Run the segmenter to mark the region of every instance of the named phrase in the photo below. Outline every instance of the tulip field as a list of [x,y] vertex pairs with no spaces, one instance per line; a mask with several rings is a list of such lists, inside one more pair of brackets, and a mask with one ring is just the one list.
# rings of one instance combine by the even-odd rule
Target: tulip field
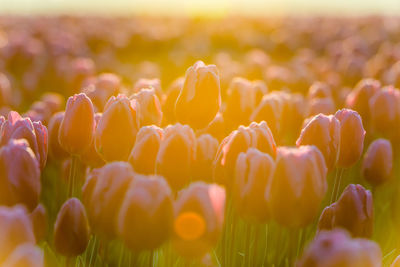
[[400,17],[306,17],[256,18],[231,16],[226,18],[61,16],[4,16],[0,16],[0,267],[142,267],[253,267],[400,267],[400,88],[400,24]]

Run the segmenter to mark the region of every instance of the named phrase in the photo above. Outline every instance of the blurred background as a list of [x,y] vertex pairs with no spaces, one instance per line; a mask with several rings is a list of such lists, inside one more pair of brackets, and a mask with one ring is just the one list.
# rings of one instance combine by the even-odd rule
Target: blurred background
[[68,13],[81,14],[100,14],[104,15],[123,14],[171,15],[200,16],[222,16],[235,14],[254,15],[258,16],[263,15],[271,16],[276,15],[301,14],[346,15],[387,14],[400,14],[400,0],[339,0],[331,1],[309,0],[183,0],[111,0],[4,0],[0,0],[0,13],[5,14],[30,14],[34,13],[45,14],[64,14]]

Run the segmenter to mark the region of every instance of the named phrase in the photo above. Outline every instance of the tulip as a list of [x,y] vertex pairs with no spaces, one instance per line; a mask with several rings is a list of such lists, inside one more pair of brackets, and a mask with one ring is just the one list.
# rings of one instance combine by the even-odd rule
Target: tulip
[[140,107],[140,111],[139,124],[142,126],[155,124],[153,125],[160,125],[162,120],[163,113],[162,113],[160,101],[155,93],[154,89],[150,88],[151,89],[145,88],[147,89],[142,89],[137,93],[132,96],[132,99],[136,99]]
[[181,77],[172,82],[172,83],[167,90],[164,98],[159,100],[162,100],[163,122],[164,120],[163,124],[174,123],[176,122],[175,113],[175,104],[178,97],[183,86],[185,81],[184,77]]
[[252,147],[256,148],[262,152],[264,152],[268,154],[272,157],[276,157],[276,146],[274,138],[270,129],[265,121],[262,121],[259,123],[252,122],[248,127],[249,130],[251,134],[252,142]]
[[300,135],[296,142],[296,146],[307,145],[314,145],[321,151],[324,156],[325,160],[328,170],[331,170],[335,165],[338,159],[339,154],[340,142],[340,124],[338,120],[332,115],[327,116],[327,115],[320,114],[315,116],[306,124],[302,130]]
[[327,183],[326,179],[327,169],[322,153],[314,146],[302,146],[298,148],[292,148],[282,147],[278,148],[276,160],[276,167],[272,178],[266,189],[265,194],[266,201],[268,202],[272,217],[280,224],[286,227],[298,228],[303,227],[310,223],[317,214],[327,189]]
[[186,257],[202,257],[213,247],[217,244],[219,238],[221,233],[224,221],[225,197],[225,189],[215,184],[206,184],[202,182],[195,182],[185,189],[181,191],[175,204],[175,213],[173,227],[174,229],[172,242],[174,247],[179,254]]
[[279,95],[274,93],[269,94],[265,95],[259,105],[255,108],[254,112],[250,115],[250,120],[258,122],[261,121],[266,121],[271,130],[274,135],[278,135],[280,128],[280,123],[283,105],[282,107],[282,101]]
[[143,174],[154,174],[157,155],[160,147],[161,140],[163,136],[163,129],[153,125],[151,126],[145,126],[140,129],[137,135],[135,144],[130,155],[128,160],[131,164],[135,172]]
[[105,165],[101,168],[96,170],[92,174],[93,177],[87,181],[82,192],[85,205],[88,212],[89,221],[93,232],[105,240],[113,240],[116,236],[118,214],[126,192],[132,179],[133,179],[134,173],[129,163],[123,162],[113,162]]
[[320,82],[314,82],[309,89],[308,94],[308,99],[323,98],[328,98],[332,97],[332,94],[331,89],[328,84],[327,84]]
[[8,78],[5,74],[1,73],[0,74],[0,106],[6,106],[12,104],[12,91],[11,84]]
[[[81,156],[81,161],[88,166],[97,168],[102,166],[105,162],[104,161],[97,152],[95,146],[95,140],[94,138],[88,150],[85,151]],[[100,113],[96,113],[94,117],[95,119],[95,132],[97,127],[97,126],[102,116],[102,114]]]
[[197,138],[197,142],[196,155],[192,168],[192,178],[196,180],[211,181],[212,179],[212,166],[219,144],[217,139],[208,134],[203,134]]
[[76,94],[68,99],[65,112],[64,117],[60,125],[58,139],[62,148],[72,155],[81,155],[89,148],[94,136],[94,127],[95,123],[94,118],[94,111],[92,101],[84,94]]
[[375,186],[381,185],[390,179],[392,171],[393,165],[393,155],[392,146],[389,140],[383,139],[378,139],[371,143],[365,155],[363,160],[361,172],[364,178],[371,184]]
[[373,228],[373,204],[371,192],[365,189],[360,185],[351,184],[346,187],[338,201],[325,208],[322,212],[318,226],[319,230],[327,229],[328,230],[338,227],[346,229],[355,237],[364,237],[369,238],[372,236]]
[[297,135],[301,131],[302,121],[304,120],[306,109],[306,105],[304,97],[300,94],[296,93],[296,94],[290,93],[292,94],[281,92],[282,106],[282,111],[280,117],[280,123],[279,128],[280,130],[280,134],[289,134],[290,139]]
[[335,113],[335,117],[339,120],[340,124],[340,143],[339,156],[338,160],[337,165],[341,167],[349,167],[357,162],[361,156],[363,149],[365,134],[366,133],[363,127],[362,120],[359,114],[355,111],[348,109],[341,109]]
[[263,223],[265,223],[269,217],[268,204],[264,196],[267,184],[270,182],[275,166],[273,159],[269,154],[260,152],[259,150],[253,148],[249,148],[246,153],[241,152],[237,158],[235,170],[233,190],[233,196],[234,204],[239,214],[243,217],[252,221]]
[[220,141],[225,137],[226,137],[226,128],[224,119],[221,113],[218,113],[214,119],[207,127],[204,132],[211,135],[217,139],[219,141]]
[[141,78],[134,84],[133,88],[133,92],[136,93],[140,92],[141,89],[148,88],[153,88],[158,97],[161,98],[163,94],[161,86],[161,83],[159,79],[147,79]]
[[46,92],[48,93],[44,93],[41,97],[41,100],[45,105],[52,115],[57,112],[61,111],[64,105],[65,100],[63,96],[61,94],[52,92]]
[[82,204],[77,198],[69,198],[62,206],[58,213],[54,227],[54,245],[57,252],[67,257],[74,257],[80,255],[85,251],[89,241],[90,235],[89,227],[87,217],[84,206]]
[[29,215],[32,222],[32,224],[35,236],[37,242],[44,240],[47,232],[47,213],[45,207],[41,204],[40,204],[32,211],[33,212]]
[[64,112],[56,112],[51,118],[48,125],[49,143],[49,153],[52,158],[56,160],[60,160],[65,159],[68,155],[68,154],[61,146],[58,139],[59,128],[64,117]]
[[120,95],[117,97],[111,97],[107,104],[106,104],[104,112],[96,128],[95,139],[95,146],[97,151],[106,162],[122,160],[127,160],[135,142],[136,134],[139,128],[139,124],[138,115],[139,117],[138,106],[136,100],[129,100],[125,95]]
[[178,190],[185,186],[190,181],[191,167],[195,158],[196,148],[196,138],[192,129],[187,125],[181,125],[180,123],[170,126],[165,129],[163,138],[160,145],[156,160],[156,174],[163,175],[173,190]]
[[326,266],[339,267],[381,267],[382,258],[381,251],[378,245],[374,242],[366,239],[358,238],[353,239],[344,231],[340,229],[336,229],[332,231],[324,231],[320,232],[308,247],[299,261],[296,266],[301,267],[315,266],[322,267]]
[[306,111],[307,116],[312,116],[316,115],[320,113],[327,115],[333,114],[334,113],[336,109],[335,104],[333,99],[329,97],[325,98],[316,98],[309,101],[308,105],[307,112]]
[[26,205],[27,208],[31,210],[37,206],[41,190],[40,170],[38,162],[25,139],[15,140],[11,139],[9,143],[0,149],[0,184],[2,185],[0,188],[0,204],[11,206],[20,203]]
[[92,101],[95,106],[100,110],[104,110],[103,109],[106,103],[111,96],[118,94],[121,87],[121,79],[117,75],[110,73],[104,73],[95,78],[92,84],[84,88],[83,90],[88,96]]
[[136,175],[127,192],[119,213],[118,220],[118,231],[119,235],[129,249],[134,251],[147,250],[153,250],[159,247],[169,238],[172,231],[173,217],[173,203],[171,191],[166,181],[161,176],[147,176]]
[[399,267],[400,265],[400,256],[397,256],[393,262],[390,266],[391,267]]
[[35,238],[31,221],[30,222],[29,216],[26,210],[23,206],[18,205],[13,207],[0,206],[0,234],[1,238],[0,245],[0,263],[3,263],[6,258],[20,245],[25,244],[35,244]]
[[205,128],[215,117],[221,105],[220,84],[218,71],[215,65],[205,65],[202,61],[198,61],[191,67],[187,70],[184,83],[175,105],[175,112],[177,120],[181,123],[187,124],[196,129]]
[[1,265],[4,267],[43,267],[45,266],[44,261],[44,255],[43,251],[39,248],[33,245],[28,243],[29,244],[23,244],[19,246],[8,256],[6,261]]
[[22,118],[16,111],[11,111],[8,115],[8,120],[4,122],[1,131],[1,139],[0,144],[5,145],[12,139],[26,139],[28,142],[30,147],[33,151],[37,159],[40,164],[42,170],[46,164],[48,147],[47,128],[39,122],[33,122],[28,118]]

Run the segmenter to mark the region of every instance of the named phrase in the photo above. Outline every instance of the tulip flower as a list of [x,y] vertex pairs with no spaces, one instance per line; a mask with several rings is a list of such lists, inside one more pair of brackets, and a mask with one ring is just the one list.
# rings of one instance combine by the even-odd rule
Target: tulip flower
[[139,128],[139,112],[136,100],[129,100],[125,95],[120,95],[117,97],[111,97],[107,103],[103,114],[96,128],[95,139],[95,146],[97,151],[106,162],[122,160],[127,160],[135,142],[136,134]]
[[76,94],[68,99],[65,112],[64,117],[60,125],[58,139],[62,148],[72,155],[81,155],[89,148],[92,142],[94,134],[94,127],[95,123],[94,118],[94,111],[92,101],[84,94]]
[[0,263],[3,263],[6,258],[10,256],[13,251],[20,245],[25,244],[35,244],[35,237],[31,221],[28,214],[26,210],[23,206],[18,205],[13,207],[0,206],[0,234],[1,238],[0,245]]
[[328,98],[332,97],[332,94],[331,89],[328,84],[321,82],[314,82],[309,89],[307,97],[309,98],[307,99],[324,98]]
[[133,88],[133,92],[136,93],[140,92],[141,89],[148,88],[153,88],[158,97],[161,98],[163,94],[161,86],[161,83],[159,79],[149,79],[141,78],[134,84]]
[[390,266],[391,267],[399,267],[400,265],[400,256],[397,256]]
[[212,179],[212,166],[219,144],[217,139],[208,134],[203,134],[197,138],[197,143],[196,154],[195,159],[192,166],[192,178],[196,180],[211,181]]
[[340,124],[340,143],[339,156],[337,164],[340,167],[350,167],[358,161],[361,156],[363,150],[365,134],[366,134],[365,129],[364,131],[362,120],[359,114],[355,111],[348,109],[341,109],[335,113],[335,117],[339,120]]
[[175,104],[178,97],[183,86],[185,81],[184,77],[181,77],[172,82],[172,83],[168,88],[164,97],[165,98],[159,99],[162,100],[163,121],[163,125],[176,122],[175,113]]
[[35,236],[37,242],[43,241],[47,233],[47,213],[45,207],[41,204],[40,204],[32,211],[33,212],[29,215],[32,222],[32,224]]
[[149,250],[154,250],[163,244],[170,236],[172,231],[173,217],[173,203],[171,191],[166,181],[160,176],[147,176],[136,175],[129,188],[122,203],[118,218],[118,231],[119,235],[129,249],[134,251]]
[[271,93],[264,96],[259,105],[255,108],[254,112],[250,115],[250,120],[258,122],[261,121],[266,121],[271,130],[274,135],[278,135],[280,128],[280,123],[283,105],[282,107],[282,101],[279,95],[274,93]]
[[327,115],[320,114],[316,116],[309,120],[302,130],[300,135],[296,142],[296,146],[307,145],[314,145],[321,151],[324,156],[326,164],[329,171],[333,168],[338,160],[340,144],[340,124],[338,120],[332,115],[327,116]]
[[28,118],[22,118],[16,111],[11,111],[8,115],[8,120],[4,122],[1,131],[1,139],[0,144],[5,145],[12,139],[26,139],[40,164],[42,170],[46,164],[48,148],[47,128],[43,126],[41,122],[33,122]]
[[224,221],[225,197],[225,189],[215,184],[206,184],[202,182],[195,182],[185,189],[181,191],[175,204],[175,213],[173,227],[173,246],[180,255],[187,257],[202,257],[217,244],[219,238],[221,233]]
[[116,236],[118,214],[126,192],[132,179],[133,179],[134,173],[129,163],[123,162],[113,162],[105,165],[101,168],[96,170],[92,174],[92,178],[87,181],[83,188],[82,196],[88,213],[89,221],[93,232],[105,240],[113,240]]
[[156,174],[163,176],[168,182],[170,186],[173,190],[178,190],[185,186],[190,181],[191,167],[195,158],[196,148],[196,138],[192,129],[187,125],[181,125],[180,123],[170,126],[165,129],[163,138],[160,145],[156,160]]
[[80,255],[85,251],[89,241],[90,236],[90,232],[87,217],[84,206],[82,204],[77,198],[69,198],[62,206],[58,213],[54,228],[54,245],[57,252],[67,257],[74,257]]
[[220,84],[218,71],[215,65],[205,65],[202,61],[198,61],[191,67],[187,70],[184,83],[175,105],[175,112],[177,120],[181,123],[188,124],[195,129],[205,128],[214,118],[219,110],[221,103],[220,88]]
[[27,208],[31,210],[37,206],[41,190],[40,170],[38,162],[30,147],[28,145],[27,141],[23,139],[17,140],[12,140],[0,149],[0,184],[2,185],[0,188],[0,204],[11,206],[20,203],[26,205]]
[[155,93],[154,89],[150,88],[141,89],[141,90],[130,98],[136,100],[140,107],[139,123],[142,126],[155,124],[153,125],[160,125],[162,120],[163,113],[162,113],[160,101]]
[[[104,161],[97,152],[95,146],[95,139],[93,139],[92,143],[88,149],[81,155],[81,161],[88,166],[97,168],[102,166],[105,162]],[[95,132],[97,127],[97,126],[102,116],[102,114],[100,113],[96,113],[94,117],[95,119]]]
[[332,231],[324,231],[320,232],[308,247],[299,261],[296,266],[301,267],[316,266],[321,267],[325,266],[356,267],[378,267],[382,266],[382,255],[379,246],[374,242],[366,239],[358,238],[353,239],[344,231],[340,229],[336,229]]
[[333,99],[329,97],[325,97],[327,98],[315,98],[309,101],[306,113],[307,117],[316,115],[320,113],[327,115],[330,115],[334,113],[336,109],[335,104]]
[[10,81],[6,75],[2,73],[0,73],[0,105],[2,106],[6,106],[12,104],[12,90]]
[[140,129],[137,135],[135,144],[130,155],[128,160],[131,164],[135,172],[143,174],[154,174],[157,155],[160,147],[161,140],[163,136],[163,129],[153,125],[151,126],[145,126]]
[[23,244],[19,246],[10,254],[2,265],[4,267],[20,267],[24,266],[29,267],[43,267],[45,266],[44,261],[44,255],[43,251],[39,248],[29,243],[25,244]]
[[48,125],[49,143],[49,153],[52,158],[56,160],[60,160],[65,159],[68,155],[68,154],[61,146],[58,139],[59,128],[64,117],[64,112],[56,112],[51,118]]
[[234,177],[233,194],[234,205],[241,216],[252,221],[263,223],[265,223],[269,217],[268,204],[264,196],[267,185],[270,181],[274,170],[275,164],[272,158],[269,154],[260,152],[260,151],[254,148],[249,148],[246,153],[241,152],[237,158]]
[[309,224],[314,219],[317,214],[327,189],[327,183],[326,179],[327,169],[322,153],[314,146],[302,146],[298,148],[292,148],[282,147],[278,148],[276,160],[276,167],[272,178],[266,189],[265,194],[266,201],[268,202],[272,217],[281,225],[294,228],[303,227]]
[[328,230],[338,227],[348,230],[353,236],[370,238],[372,236],[373,226],[373,202],[371,192],[365,189],[360,185],[351,184],[346,187],[338,201],[337,201],[324,209],[319,220],[318,229],[321,230],[327,229]]
[[384,183],[390,179],[393,167],[393,154],[391,142],[385,139],[378,139],[371,143],[364,157],[362,165],[361,172],[364,178],[372,185],[377,186]]
[[226,138],[226,127],[224,119],[221,113],[218,113],[214,119],[204,130],[206,130],[203,132],[211,135],[217,139],[219,141],[221,141],[225,136]]
[[116,95],[120,91],[121,85],[121,79],[116,75],[112,73],[103,73],[94,79],[92,84],[84,88],[82,92],[86,93],[93,103],[99,110],[103,110],[106,103],[111,96]]

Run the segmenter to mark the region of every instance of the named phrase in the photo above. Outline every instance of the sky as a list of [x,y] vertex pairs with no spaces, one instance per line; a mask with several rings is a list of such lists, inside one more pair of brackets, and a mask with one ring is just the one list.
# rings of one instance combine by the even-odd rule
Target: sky
[[216,16],[232,14],[276,15],[293,14],[327,14],[336,15],[340,14],[351,15],[378,14],[400,14],[400,0],[0,0],[0,14],[68,14],[72,13],[85,14],[104,14],[108,15],[119,14],[129,14],[174,15],[178,14],[189,15],[199,15]]

